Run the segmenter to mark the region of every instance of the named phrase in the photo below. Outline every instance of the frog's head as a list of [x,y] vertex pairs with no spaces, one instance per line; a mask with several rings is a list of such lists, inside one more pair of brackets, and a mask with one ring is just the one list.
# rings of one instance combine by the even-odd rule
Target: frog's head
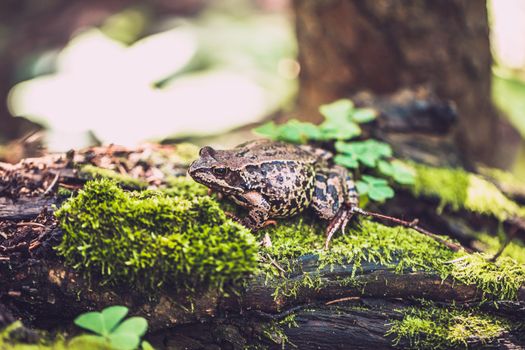
[[201,149],[199,153],[200,157],[191,164],[188,170],[189,175],[196,181],[214,190],[227,194],[235,194],[244,192],[242,185],[243,181],[235,167],[232,163],[232,158],[229,151],[216,150],[211,147],[207,146]]

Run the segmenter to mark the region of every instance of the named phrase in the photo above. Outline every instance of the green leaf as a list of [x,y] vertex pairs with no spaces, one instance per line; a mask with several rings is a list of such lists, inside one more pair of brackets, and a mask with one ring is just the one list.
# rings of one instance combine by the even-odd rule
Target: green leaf
[[102,315],[104,320],[106,329],[110,332],[124,319],[128,312],[128,308],[123,306],[113,306],[106,308],[102,311]]
[[354,106],[352,101],[348,99],[341,99],[336,101],[329,104],[321,105],[319,108],[319,112],[328,120],[336,121],[347,120],[350,116],[353,110]]
[[336,142],[335,146],[337,151],[345,154],[350,155],[357,157],[358,161],[364,165],[372,168],[376,167],[378,161],[383,157],[390,157],[392,154],[392,149],[388,144],[374,140],[367,140],[365,141],[357,141],[348,143],[342,142]]
[[142,350],[155,350],[154,348],[148,341],[144,340],[143,342],[142,340],[141,346]]
[[382,160],[381,159],[378,163],[378,168],[381,174],[388,176],[392,176],[394,172],[393,166],[389,162]]
[[372,139],[365,141],[362,143],[366,144],[367,149],[371,149],[375,153],[381,156],[386,157],[390,157],[394,154],[390,145],[386,143],[377,141]]
[[305,143],[309,140],[315,140],[320,139],[322,134],[318,126],[311,123],[303,122],[293,119],[284,124],[279,126],[278,127],[277,139],[284,141],[296,143]]
[[122,333],[128,334],[129,333],[135,334],[139,337],[143,336],[147,332],[148,325],[147,321],[142,317],[132,317],[127,319],[118,326],[112,333],[112,335]]
[[368,193],[369,198],[376,201],[382,202],[387,199],[393,198],[395,193],[391,187],[387,185],[375,185],[370,188],[370,189]]
[[380,158],[375,154],[371,153],[365,153],[367,152],[360,154],[358,154],[358,160],[364,165],[368,167],[372,168],[376,167],[377,160]]
[[367,194],[370,186],[365,182],[358,180],[360,181],[356,181],[356,187],[357,191],[360,196],[365,195]]
[[382,178],[380,178],[368,175],[363,175],[362,178],[365,182],[373,186],[386,185],[388,184],[388,181]]
[[334,156],[334,162],[345,167],[353,169],[358,168],[358,163],[357,158],[354,157],[349,155],[339,155],[341,154]]
[[76,349],[94,349],[101,350],[108,349],[115,350],[104,337],[88,334],[84,334],[75,337],[70,340],[67,344],[67,348]]
[[253,129],[254,132],[262,136],[265,136],[270,138],[273,139],[277,138],[278,134],[278,128],[276,124],[272,121],[270,121],[258,127]]
[[117,334],[111,334],[109,337],[109,341],[112,347],[121,350],[133,350],[139,347],[140,341],[140,337],[133,333],[119,333]]
[[377,118],[378,114],[378,113],[375,109],[369,108],[359,108],[354,110],[351,116],[352,120],[358,123],[366,123],[371,121]]
[[347,140],[355,137],[361,135],[361,129],[358,124],[346,120],[341,122],[329,121],[324,122],[319,126],[322,136],[322,140]]
[[407,185],[414,184],[415,180],[415,174],[414,170],[400,162],[401,161],[394,161],[390,164],[392,164],[393,172],[393,179],[398,183]]
[[105,336],[108,335],[109,332],[105,325],[104,318],[100,312],[89,312],[81,315],[77,317],[74,321],[75,324],[80,327],[91,331],[97,334]]

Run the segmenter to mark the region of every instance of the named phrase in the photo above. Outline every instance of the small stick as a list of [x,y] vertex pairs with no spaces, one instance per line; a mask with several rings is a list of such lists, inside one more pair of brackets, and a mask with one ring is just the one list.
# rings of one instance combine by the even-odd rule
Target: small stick
[[355,297],[346,297],[329,301],[325,303],[325,305],[329,305],[341,302],[354,300],[358,300],[361,298],[357,296],[353,296]]
[[511,231],[506,235],[506,237],[505,241],[494,255],[494,256],[489,259],[489,261],[494,262],[498,259],[498,258],[503,252],[507,246],[508,246],[515,236],[518,230],[517,227],[512,227]]
[[418,226],[418,220],[416,219],[410,222],[393,217],[377,213],[367,211],[357,207],[351,209],[355,213],[362,215],[381,219],[393,222],[399,225],[416,230],[416,231],[421,233],[432,238],[437,241],[443,244],[453,251],[459,251],[462,249],[472,254],[472,250],[455,243],[449,242],[437,235]]
[[60,176],[60,171],[58,171],[55,175],[54,179],[53,180],[46,190],[44,192],[42,195],[43,196],[47,195],[54,187],[56,184]]
[[83,187],[81,186],[83,185],[76,185],[68,184],[61,182],[60,181],[59,185],[67,189],[73,190],[77,190]]
[[262,256],[268,259],[272,265],[276,267],[282,274],[283,272],[283,276],[286,275],[286,270],[283,269],[269,254],[265,254],[265,256]]
[[30,226],[32,226],[42,228],[46,228],[45,225],[39,223],[31,222],[20,222],[16,224],[17,227]]

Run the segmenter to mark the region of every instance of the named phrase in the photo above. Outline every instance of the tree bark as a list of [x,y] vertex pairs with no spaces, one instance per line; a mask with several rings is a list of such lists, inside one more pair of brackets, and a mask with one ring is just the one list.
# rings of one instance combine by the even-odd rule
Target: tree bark
[[465,155],[473,161],[484,161],[491,164],[506,165],[513,157],[508,145],[516,144],[519,138],[509,125],[498,116],[491,101],[491,59],[486,1],[478,0],[421,1],[417,0],[400,1],[390,0],[331,0],[327,1],[305,0],[295,0],[296,26],[299,45],[300,77],[299,109],[302,116],[311,116],[315,121],[320,120],[316,110],[320,104],[351,95],[357,91],[368,89],[375,93],[388,93],[403,87],[413,87],[420,84],[428,84],[440,98],[455,101],[459,112],[459,126],[455,136]]

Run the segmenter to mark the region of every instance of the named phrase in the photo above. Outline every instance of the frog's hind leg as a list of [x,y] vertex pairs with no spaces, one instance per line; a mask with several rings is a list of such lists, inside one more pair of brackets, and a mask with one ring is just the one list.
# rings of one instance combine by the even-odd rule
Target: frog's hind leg
[[330,170],[327,182],[327,189],[330,185],[334,186],[338,182],[343,184],[339,188],[339,194],[337,197],[338,205],[332,205],[332,217],[324,217],[330,220],[330,222],[326,230],[326,234],[325,249],[327,249],[332,236],[340,229],[344,235],[347,225],[354,215],[356,210],[358,210],[359,199],[354,182],[350,173],[344,168],[336,166]]

